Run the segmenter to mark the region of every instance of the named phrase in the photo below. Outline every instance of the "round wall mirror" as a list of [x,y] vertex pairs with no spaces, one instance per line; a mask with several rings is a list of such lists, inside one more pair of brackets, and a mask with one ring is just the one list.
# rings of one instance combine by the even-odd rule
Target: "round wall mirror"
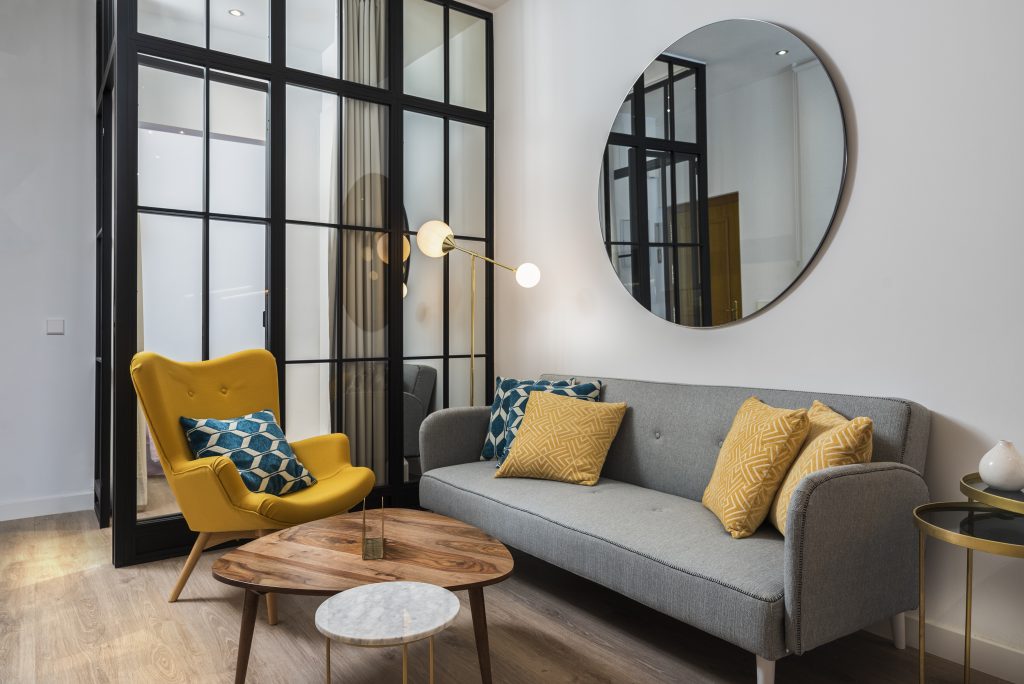
[[795,283],[817,253],[834,220],[844,182],[846,166],[846,132],[835,86],[820,59],[800,38],[779,26],[756,20],[727,20],[699,28],[671,45],[645,69],[626,96],[611,128],[602,164],[599,192],[601,226],[607,254],[622,284],[640,304],[666,320],[688,326],[705,327],[722,325],[745,318],[772,304]]

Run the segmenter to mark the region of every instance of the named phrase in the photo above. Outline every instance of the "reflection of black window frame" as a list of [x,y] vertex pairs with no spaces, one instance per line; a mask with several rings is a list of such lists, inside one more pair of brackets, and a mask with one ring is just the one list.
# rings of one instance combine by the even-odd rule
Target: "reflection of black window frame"
[[[448,124],[453,121],[482,127],[485,135],[484,236],[458,236],[488,256],[493,256],[493,15],[455,0],[425,0],[443,9],[444,61],[444,98],[441,102],[404,93],[403,0],[387,0],[387,86],[377,87],[345,80],[345,75],[328,76],[288,67],[286,56],[286,2],[269,2],[269,59],[264,61],[137,32],[137,0],[98,0],[97,5],[96,139],[97,151],[96,273],[97,279],[95,451],[95,511],[101,527],[113,522],[113,561],[118,567],[187,553],[196,539],[179,514],[138,520],[135,492],[137,403],[128,369],[136,348],[138,246],[137,221],[140,214],[172,215],[202,220],[206,246],[209,222],[221,220],[265,226],[267,243],[267,305],[265,317],[267,348],[277,357],[283,422],[287,428],[285,368],[298,363],[343,363],[388,363],[387,398],[388,451],[387,484],[378,484],[370,498],[385,497],[389,506],[418,506],[418,482],[404,482],[402,365],[423,358],[442,362],[443,406],[447,406],[450,362],[469,358],[449,351],[449,288],[464,288],[464,283],[449,283],[448,259],[444,259],[444,349],[433,357],[406,357],[403,352],[403,288],[390,286],[387,293],[387,356],[346,359],[341,353],[343,335],[338,335],[332,359],[285,360],[285,226],[306,224],[339,230],[358,230],[383,235],[412,238],[404,211],[403,111],[433,115],[445,120],[445,217],[447,221],[449,173]],[[267,216],[255,217],[209,212],[208,178],[204,178],[203,210],[197,211],[137,206],[138,69],[140,64],[204,78],[204,168],[209,158],[209,82],[216,81],[268,91]],[[388,107],[388,208],[385,228],[341,225],[341,195],[336,223],[301,222],[286,217],[286,88],[289,84],[338,96],[338,126],[342,126],[344,97]],[[449,18],[454,11],[484,20],[486,36],[486,108],[480,111],[450,102]],[[488,386],[493,383],[493,266],[484,266],[485,348],[476,352]],[[204,245],[202,333],[203,359],[209,356],[209,256]],[[389,282],[403,282],[409,263],[402,259],[403,240],[389,239]],[[207,46],[209,43],[211,0],[204,1]],[[332,418],[338,430],[342,402],[336,400]],[[343,55],[344,30],[338,31],[338,49]],[[339,156],[344,138],[338,133]],[[339,239],[338,264],[343,264]]]
[[[709,273],[708,229],[706,208],[708,199],[707,177],[706,73],[704,64],[664,54],[654,60],[667,64],[668,79],[647,87],[642,73],[624,100],[632,103],[630,115],[630,133],[610,132],[607,144],[629,148],[629,159],[627,168],[611,169],[609,147],[604,154],[602,172],[603,228],[606,251],[611,254],[613,245],[629,246],[633,255],[633,296],[647,309],[652,310],[652,268],[656,267],[651,258],[652,248],[663,248],[666,287],[672,283],[672,296],[665,301],[666,318],[672,322],[696,325],[710,325],[710,281],[703,275]],[[685,250],[698,250],[700,302],[696,302],[699,320],[684,320],[681,313],[684,309],[677,283],[679,256]],[[675,141],[674,88],[675,82],[690,78],[695,80],[696,142]],[[676,164],[689,160],[693,170],[690,176],[690,198],[696,198],[696,206],[691,208],[692,233],[698,240],[681,240],[676,220],[679,209],[676,194]],[[630,238],[628,242],[614,239],[611,210],[612,180],[629,176]],[[659,171],[663,197],[672,199],[661,203],[664,212],[660,240],[651,240],[646,175],[653,170]],[[661,89],[664,95],[666,137],[648,137],[646,129],[646,94]]]

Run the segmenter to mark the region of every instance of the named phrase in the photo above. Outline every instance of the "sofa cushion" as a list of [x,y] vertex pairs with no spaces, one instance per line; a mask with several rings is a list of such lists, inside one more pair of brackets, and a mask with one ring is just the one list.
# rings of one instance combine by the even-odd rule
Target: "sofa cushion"
[[601,386],[600,381],[562,386],[555,384],[541,384],[519,385],[507,391],[501,403],[501,412],[505,421],[505,431],[504,442],[497,454],[497,464],[499,468],[507,457],[523,422],[529,397],[535,392],[545,392],[591,402],[598,402],[600,398]]
[[428,470],[420,482],[420,503],[428,509],[474,524],[507,544],[594,581],[771,660],[785,655],[783,583],[783,538],[767,525],[743,541],[732,539],[713,514],[696,501],[605,478],[591,488],[550,481],[521,479],[495,479],[493,464],[477,462]]
[[481,452],[481,460],[488,460],[504,456],[504,448],[506,436],[507,408],[502,404],[507,392],[516,388],[536,385],[545,386],[567,386],[571,384],[571,379],[555,380],[522,380],[498,376],[495,381],[495,391],[490,410],[490,416],[487,434]]

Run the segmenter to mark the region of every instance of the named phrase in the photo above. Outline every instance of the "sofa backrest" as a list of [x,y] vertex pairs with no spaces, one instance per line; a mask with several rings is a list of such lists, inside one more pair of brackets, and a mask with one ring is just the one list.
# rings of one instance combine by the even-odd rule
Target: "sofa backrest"
[[[752,395],[773,406],[788,408],[809,407],[815,398],[847,417],[868,416],[874,421],[872,461],[900,462],[922,472],[925,464],[930,426],[930,412],[921,405],[901,399],[783,390],[674,384],[620,379],[597,378],[603,382],[602,401],[627,403],[628,408],[619,432],[609,452],[602,476],[700,501],[709,481],[721,446],[741,403]],[[593,379],[585,376],[543,375],[547,379],[577,378],[580,382]]]

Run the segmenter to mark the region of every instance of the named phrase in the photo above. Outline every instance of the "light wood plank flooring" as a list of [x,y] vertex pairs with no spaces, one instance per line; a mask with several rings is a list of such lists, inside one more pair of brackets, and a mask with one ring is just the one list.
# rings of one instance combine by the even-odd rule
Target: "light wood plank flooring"
[[[205,553],[177,605],[165,601],[181,565],[181,558],[116,570],[110,564],[110,530],[97,530],[91,512],[0,523],[0,681],[6,684],[74,682],[191,683],[232,682],[240,616],[241,591],[213,581],[209,570],[218,551]],[[510,580],[486,590],[495,683],[736,682],[754,684],[754,660],[751,654],[537,560],[517,553],[517,571]],[[313,612],[321,599],[287,596],[279,598],[280,624],[270,628],[262,618],[257,623],[249,672],[249,682],[324,682],[324,644],[313,625]],[[886,640],[861,632],[802,656],[783,659],[776,670],[779,684],[798,682],[916,682],[916,650],[896,651]],[[333,652],[333,681],[348,684],[374,684],[401,681],[401,657],[399,649],[361,649],[336,645]],[[468,599],[462,592],[463,609],[455,625],[438,638],[437,682],[479,683]],[[930,659],[929,684],[960,682],[961,669],[952,662]],[[411,682],[426,682],[426,644],[411,648]],[[978,674],[976,684],[1000,681]]]

